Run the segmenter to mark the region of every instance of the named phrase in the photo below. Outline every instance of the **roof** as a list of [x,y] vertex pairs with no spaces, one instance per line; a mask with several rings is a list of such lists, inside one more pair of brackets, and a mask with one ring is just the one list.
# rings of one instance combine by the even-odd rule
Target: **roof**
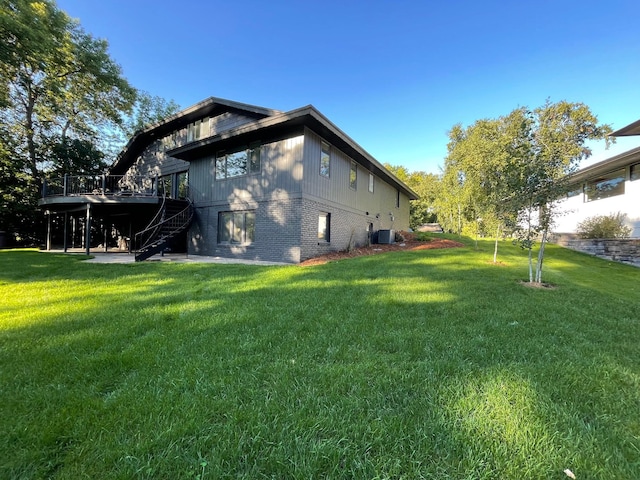
[[640,135],[640,119],[626,126],[611,133],[610,136],[618,137],[621,136],[627,136]]
[[598,176],[626,166],[633,163],[640,162],[640,147],[638,147],[622,153],[610,158],[594,164],[577,171],[569,177],[572,182],[581,182],[596,176]]
[[124,173],[150,142],[205,116],[212,116],[229,111],[237,111],[255,118],[255,121],[244,124],[216,135],[183,145],[166,153],[172,157],[188,161],[200,158],[214,151],[224,149],[226,144],[238,142],[247,143],[267,138],[281,138],[293,132],[303,132],[306,126],[345,153],[359,164],[404,193],[412,200],[419,199],[418,195],[314,107],[310,105],[286,112],[248,105],[212,97],[137,133],[131,139],[110,170],[112,174]]

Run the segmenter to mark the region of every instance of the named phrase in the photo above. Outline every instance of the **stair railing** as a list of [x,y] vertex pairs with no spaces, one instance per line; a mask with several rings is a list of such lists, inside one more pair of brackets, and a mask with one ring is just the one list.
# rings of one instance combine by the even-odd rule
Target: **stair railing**
[[[157,221],[159,215],[156,215],[155,220],[158,222],[150,225],[142,231],[136,234],[136,238],[140,237],[142,240],[142,236],[149,232],[145,239],[144,244],[140,239],[140,246],[137,251],[139,252],[143,251],[159,240],[159,232],[165,232],[164,238],[168,239],[188,227],[192,220],[193,216],[193,206],[191,200],[187,199],[188,205],[179,212],[168,218]],[[166,209],[163,201],[163,207],[160,212],[164,213]],[[164,231],[167,226],[168,231]]]

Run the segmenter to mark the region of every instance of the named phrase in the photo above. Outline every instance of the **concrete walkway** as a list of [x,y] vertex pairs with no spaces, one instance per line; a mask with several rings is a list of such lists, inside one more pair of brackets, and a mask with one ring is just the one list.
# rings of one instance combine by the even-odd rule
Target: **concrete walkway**
[[[159,254],[153,256],[144,262],[156,262],[195,263],[241,264],[271,266],[280,266],[291,265],[290,263],[235,259],[219,257],[192,255],[173,253],[165,253],[163,256]],[[88,263],[111,264],[122,264],[135,263],[135,255],[124,252],[117,252],[91,251],[91,258],[84,261]],[[65,254],[76,255],[85,255],[85,252],[67,250],[69,251]],[[61,250],[50,250],[51,253],[65,253]]]

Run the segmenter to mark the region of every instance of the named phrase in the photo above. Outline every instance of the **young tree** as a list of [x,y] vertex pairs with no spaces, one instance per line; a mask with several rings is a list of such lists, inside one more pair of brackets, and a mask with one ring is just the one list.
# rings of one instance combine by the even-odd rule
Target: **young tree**
[[[526,125],[528,132],[525,148],[527,154],[520,159],[519,173],[513,186],[513,195],[523,200],[519,210],[524,221],[523,235],[521,235],[521,245],[529,251],[529,282],[541,283],[545,248],[550,230],[557,214],[557,203],[569,190],[568,175],[578,169],[580,162],[590,156],[592,151],[585,144],[591,140],[605,140],[609,144],[607,134],[611,132],[610,125],[599,124],[597,118],[585,104],[563,101],[552,103],[548,101],[542,106],[528,113]],[[531,248],[537,235],[541,237],[534,277],[533,273]]]

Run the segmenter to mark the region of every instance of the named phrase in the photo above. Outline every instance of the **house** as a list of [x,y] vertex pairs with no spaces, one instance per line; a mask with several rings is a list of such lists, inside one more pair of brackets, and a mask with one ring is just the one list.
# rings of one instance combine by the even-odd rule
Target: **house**
[[[562,214],[558,216],[555,232],[559,234],[575,234],[579,223],[590,217],[597,215],[608,215],[620,212],[626,214],[626,222],[632,229],[631,237],[640,238],[640,146],[582,169],[571,175],[571,181],[573,186],[566,199],[562,201],[560,205]],[[619,136],[640,135],[640,120],[611,133],[611,136]]]
[[294,263],[331,251],[338,251],[367,244],[381,231],[381,238],[389,239],[391,230],[409,229],[409,201],[419,198],[414,192],[311,105],[285,112],[214,98],[209,98],[138,133],[132,138],[105,176],[98,178],[71,177],[49,181],[39,205],[49,214],[48,248],[54,243],[81,244],[87,249],[100,243],[107,251],[118,239],[140,254],[144,251],[149,255],[168,247],[187,250],[189,254]]

